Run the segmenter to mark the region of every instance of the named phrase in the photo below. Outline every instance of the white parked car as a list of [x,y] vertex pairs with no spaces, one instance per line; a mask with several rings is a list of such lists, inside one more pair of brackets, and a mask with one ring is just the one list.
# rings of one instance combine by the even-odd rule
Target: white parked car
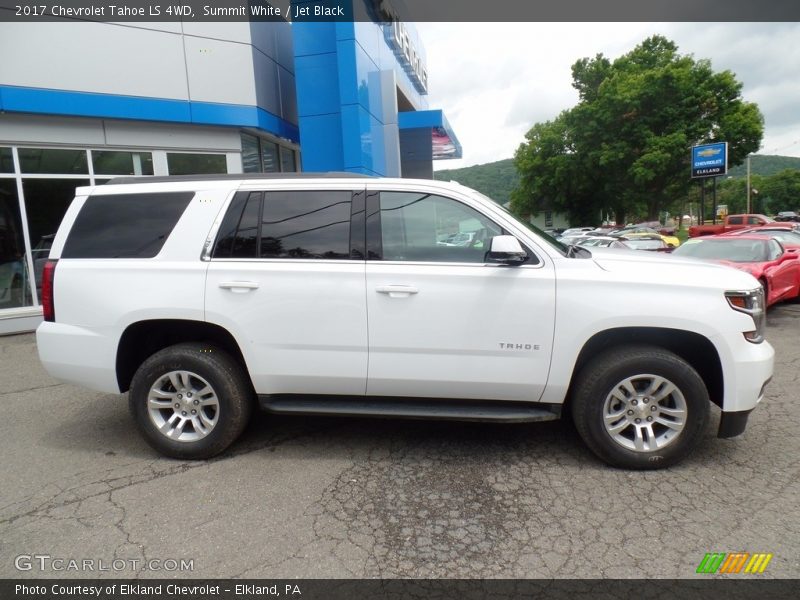
[[586,235],[595,232],[595,228],[591,227],[577,227],[575,228],[569,228],[563,231],[561,235],[563,237]]
[[[207,458],[227,449],[244,428],[254,403],[273,413],[394,416],[515,422],[552,420],[567,412],[591,450],[611,465],[640,469],[664,467],[685,457],[705,433],[711,403],[723,409],[719,437],[741,434],[773,371],[773,349],[764,339],[764,302],[760,285],[749,275],[726,267],[622,250],[569,248],[536,232],[480,193],[454,183],[347,176],[235,176],[118,179],[108,185],[80,188],[57,233],[43,275],[44,322],[37,331],[38,352],[49,374],[108,394],[129,392],[130,411],[147,440],[162,453],[179,458]],[[473,243],[455,247],[438,243],[447,231],[476,230]]]

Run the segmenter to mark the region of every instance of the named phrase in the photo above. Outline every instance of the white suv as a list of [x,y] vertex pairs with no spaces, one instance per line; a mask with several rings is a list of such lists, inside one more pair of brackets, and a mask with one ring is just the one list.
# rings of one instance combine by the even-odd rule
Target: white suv
[[[253,403],[272,413],[398,416],[515,422],[557,419],[566,407],[588,447],[609,464],[631,468],[655,468],[673,464],[688,453],[705,431],[711,402],[723,409],[719,437],[739,435],[773,372],[773,349],[764,339],[764,300],[757,280],[730,268],[632,251],[566,247],[535,231],[480,193],[454,183],[331,175],[233,176],[121,179],[100,187],[80,188],[56,235],[43,275],[44,322],[36,332],[40,358],[52,376],[104,392],[129,394],[130,409],[145,438],[162,453],[179,458],[206,458],[225,450],[244,429]],[[467,245],[442,244],[440,240],[468,231]]]

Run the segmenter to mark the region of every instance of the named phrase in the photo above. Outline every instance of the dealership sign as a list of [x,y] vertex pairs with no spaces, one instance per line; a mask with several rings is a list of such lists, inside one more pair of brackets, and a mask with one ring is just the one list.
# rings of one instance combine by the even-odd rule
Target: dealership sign
[[695,146],[691,150],[691,178],[713,177],[727,174],[728,158],[728,145],[726,141],[717,143]]
[[428,77],[427,70],[424,60],[413,43],[409,34],[404,24],[401,20],[396,10],[388,0],[376,1],[379,16],[386,21],[384,28],[385,39],[419,94],[427,94]]

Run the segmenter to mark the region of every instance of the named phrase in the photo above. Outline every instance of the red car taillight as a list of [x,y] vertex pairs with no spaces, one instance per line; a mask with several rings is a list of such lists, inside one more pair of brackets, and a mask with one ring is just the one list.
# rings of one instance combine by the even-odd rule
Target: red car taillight
[[41,298],[44,320],[50,322],[55,322],[54,297],[54,278],[57,261],[48,260],[45,264],[43,270]]

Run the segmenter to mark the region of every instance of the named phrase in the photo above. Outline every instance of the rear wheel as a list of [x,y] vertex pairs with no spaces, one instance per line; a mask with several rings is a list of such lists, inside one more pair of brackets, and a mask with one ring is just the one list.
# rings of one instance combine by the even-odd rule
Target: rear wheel
[[691,365],[673,353],[654,346],[624,346],[610,349],[589,363],[579,374],[572,401],[572,413],[577,430],[592,451],[604,461],[614,466],[635,469],[655,469],[669,466],[683,459],[701,439],[708,423],[709,399],[705,384]]
[[167,456],[184,459],[207,459],[223,451],[241,434],[250,416],[252,401],[251,385],[239,364],[226,353],[212,346],[196,343],[185,343],[166,348],[149,357],[138,369],[131,383],[129,398],[129,407],[140,430],[150,445]]

